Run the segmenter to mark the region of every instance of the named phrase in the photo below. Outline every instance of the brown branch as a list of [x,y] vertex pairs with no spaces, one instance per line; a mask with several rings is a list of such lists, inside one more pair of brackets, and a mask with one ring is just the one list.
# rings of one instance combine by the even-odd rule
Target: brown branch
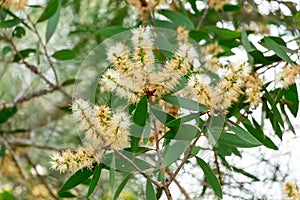
[[116,151],[118,154],[119,155],[131,164],[139,173],[147,179],[148,179],[155,185],[160,188],[162,188],[162,185],[158,182],[152,179],[144,172],[131,160],[126,156],[120,152],[118,151]]
[[[191,200],[191,199],[188,193],[181,185],[175,177],[174,180],[174,181],[177,186],[181,192],[185,197],[186,200]],[[170,169],[167,168],[166,171],[167,172],[169,176],[173,176],[172,171],[171,173]]]
[[37,169],[35,164],[32,161],[28,155],[27,153],[25,156],[25,157],[28,162],[33,168],[37,176],[41,183],[45,186],[49,193],[55,200],[59,200],[59,198],[53,193],[51,189],[48,185],[44,179],[39,173]]
[[219,165],[217,152],[214,150],[213,149],[214,155],[214,160],[216,167],[219,181],[221,185],[223,185],[222,176],[220,169],[220,166]]
[[204,21],[204,20],[208,13],[209,9],[209,7],[207,7],[201,17],[197,25],[196,30],[199,30],[201,27]]
[[30,23],[31,24],[36,35],[44,51],[44,53],[48,62],[50,67],[52,70],[53,71],[56,83],[56,85],[59,85],[58,76],[54,66],[52,62],[48,53],[48,51],[45,44],[44,43],[36,27],[36,23],[35,25],[28,14],[27,17],[27,19]]
[[29,178],[27,173],[23,168],[21,164],[21,160],[20,162],[19,158],[12,148],[8,141],[7,141],[6,137],[2,135],[3,141],[5,146],[8,150],[16,164],[21,173],[25,180],[27,180]]
[[199,139],[202,135],[203,132],[207,127],[211,119],[211,118],[210,114],[209,117],[201,129],[199,134],[190,146],[189,149],[188,153],[185,156],[181,162],[179,166],[175,171],[173,175],[172,177],[171,175],[169,182],[168,180],[168,185],[170,185],[175,178],[186,162],[190,156],[192,152],[193,148],[196,144]]
[[72,97],[63,90],[58,84],[54,84],[50,81],[39,71],[37,67],[25,61],[24,57],[23,56],[18,50],[16,46],[12,40],[12,39],[4,35],[5,39],[13,48],[15,52],[21,60],[21,63],[19,64],[24,64],[30,71],[38,76],[43,80],[52,88],[56,88],[56,90],[58,90],[65,96],[70,99],[72,99]]
[[52,146],[42,143],[36,142],[31,140],[21,139],[3,139],[3,141],[1,139],[0,142],[3,142],[5,144],[5,140],[9,145],[23,146],[27,146],[40,149],[50,150],[57,151],[61,151],[65,149],[65,148],[58,147]]

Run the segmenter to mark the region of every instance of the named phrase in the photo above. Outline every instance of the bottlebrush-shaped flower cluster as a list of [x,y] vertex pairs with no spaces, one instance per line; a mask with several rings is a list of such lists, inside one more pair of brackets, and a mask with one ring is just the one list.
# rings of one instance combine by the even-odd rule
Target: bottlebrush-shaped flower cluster
[[141,97],[145,95],[150,96],[154,96],[159,98],[173,90],[179,82],[180,78],[188,73],[195,60],[198,59],[198,55],[194,47],[183,38],[187,38],[187,34],[181,33],[180,37],[183,42],[179,42],[178,48],[173,54],[173,58],[166,60],[162,65],[158,65],[155,62],[155,58],[154,51],[156,47],[154,41],[154,34],[150,28],[141,28],[132,30],[132,35],[131,40],[132,48],[121,43],[117,43],[107,50],[107,60],[113,65],[101,78],[100,83],[107,91],[115,91],[118,95],[127,99],[131,102],[134,103],[138,102]]
[[74,118],[79,124],[79,129],[84,132],[85,138],[87,143],[86,147],[80,147],[73,151],[69,149],[66,150],[61,153],[56,153],[51,156],[51,168],[58,170],[62,173],[68,171],[75,172],[84,167],[92,168],[94,163],[100,163],[103,155],[103,151],[108,150],[119,150],[125,148],[128,142],[129,128],[131,124],[130,117],[125,113],[120,111],[115,113],[112,112],[110,108],[104,105],[100,106],[93,106],[87,101],[80,99],[74,101],[72,108]]

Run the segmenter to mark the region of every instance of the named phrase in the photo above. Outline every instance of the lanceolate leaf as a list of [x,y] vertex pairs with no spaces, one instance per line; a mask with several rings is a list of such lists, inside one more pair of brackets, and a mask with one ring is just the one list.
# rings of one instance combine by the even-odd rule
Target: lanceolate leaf
[[58,60],[67,60],[75,58],[76,56],[75,52],[71,50],[67,49],[65,49],[57,51],[51,56],[57,59]]
[[238,125],[232,122],[227,123],[229,127],[240,139],[245,141],[246,142],[253,145],[253,146],[257,146],[261,145],[261,142],[260,142],[253,136],[247,131],[242,128]]
[[59,1],[58,7],[56,11],[52,17],[50,18],[49,19],[47,23],[46,36],[46,42],[48,42],[51,38],[55,31],[60,17],[60,3]]
[[299,108],[299,98],[296,84],[294,84],[290,86],[284,94],[284,98],[288,101],[287,105],[289,109],[295,118],[297,116]]
[[174,24],[178,26],[183,26],[187,28],[188,29],[194,29],[194,24],[190,21],[191,20],[182,14],[174,11],[168,10],[161,10],[160,13],[161,14],[163,15],[173,22],[173,24]]
[[130,174],[127,175],[118,187],[113,197],[113,200],[117,200],[123,189],[127,183],[128,181],[132,176],[131,172]]
[[175,119],[173,116],[165,112],[154,107],[152,107],[151,110],[154,115],[158,120],[164,124],[165,124]]
[[10,28],[15,26],[19,24],[21,21],[20,19],[11,19],[13,20],[9,20],[0,22],[0,28]]
[[196,159],[198,164],[202,169],[208,182],[216,194],[219,198],[223,198],[223,196],[221,186],[219,181],[212,170],[210,168],[206,162],[202,159],[196,156]]
[[144,126],[146,122],[146,120],[148,117],[148,105],[147,96],[143,96],[138,104],[134,113],[133,118],[134,123],[135,123],[140,126]]
[[91,194],[92,194],[96,187],[100,178],[102,167],[103,169],[103,165],[101,164],[99,165],[97,165],[94,170],[92,180],[91,180],[87,195],[88,198]]
[[267,48],[274,51],[276,55],[277,55],[282,59],[290,64],[292,64],[293,66],[294,63],[286,53],[282,46],[274,41],[274,40],[269,37],[264,37],[264,41],[266,45]]
[[7,107],[2,108],[2,110],[0,110],[0,123],[4,123],[5,122],[11,117],[16,114],[17,110],[17,107],[15,106],[11,107],[5,108]]
[[190,110],[197,111],[201,112],[202,111],[208,110],[209,109],[205,106],[193,100],[187,98],[176,96],[167,96],[162,99],[169,103],[173,105],[178,106],[178,107]]
[[146,199],[149,200],[156,200],[156,195],[152,184],[150,180],[147,178],[146,189]]
[[50,0],[47,6],[42,14],[38,20],[37,23],[44,21],[48,19],[54,15],[59,7],[59,0]]
[[85,168],[83,168],[78,171],[68,179],[59,191],[58,193],[59,197],[61,194],[66,194],[64,193],[71,189],[82,183],[88,179],[93,173],[93,171],[89,169]]

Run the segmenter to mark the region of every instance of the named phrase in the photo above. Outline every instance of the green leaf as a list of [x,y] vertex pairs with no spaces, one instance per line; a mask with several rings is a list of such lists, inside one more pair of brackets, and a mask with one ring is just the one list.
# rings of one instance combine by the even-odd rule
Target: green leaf
[[288,101],[292,103],[288,104],[287,105],[289,109],[295,118],[296,116],[297,118],[297,114],[299,109],[299,98],[296,84],[294,84],[290,86],[284,94],[284,98]]
[[51,16],[47,22],[46,35],[45,34],[46,39],[46,43],[50,40],[55,31],[57,27],[58,22],[60,17],[60,2],[58,2],[58,7],[56,11],[52,17]]
[[164,124],[169,127],[175,126],[179,126],[179,125],[192,120],[199,118],[202,113],[200,112],[196,113],[193,113],[189,115],[188,115],[178,118],[175,119],[170,121],[168,123]]
[[52,57],[53,57],[58,60],[65,60],[74,59],[76,56],[75,52],[71,50],[67,49],[63,49],[63,50],[56,51],[53,55],[52,53]]
[[232,170],[238,173],[243,174],[243,175],[253,179],[255,181],[260,181],[260,179],[255,176],[254,175],[250,173],[245,171],[242,169],[232,166],[231,165]]
[[19,26],[17,26],[14,30],[12,34],[13,36],[19,38],[23,37],[26,33],[25,29],[23,27]]
[[156,199],[159,200],[161,197],[163,192],[162,188],[158,187],[157,186],[156,193]]
[[136,109],[133,116],[133,122],[140,126],[145,126],[146,120],[148,117],[148,104],[147,97],[146,95],[142,97],[137,105]]
[[199,42],[204,39],[207,40],[209,40],[209,35],[206,31],[198,30],[191,30],[189,33],[189,37],[190,37],[197,42]]
[[60,196],[64,194],[69,190],[84,182],[86,180],[93,174],[93,171],[87,168],[84,168],[77,171],[77,172],[68,179],[59,191],[58,194]]
[[21,21],[21,20],[16,18],[14,19],[8,20],[0,22],[0,28],[10,28],[15,26],[19,24]]
[[72,198],[77,196],[68,191],[63,191],[65,192],[58,193],[59,198],[60,197],[67,198]]
[[[264,56],[263,53],[257,50],[252,50],[248,52],[250,56],[252,56],[254,60],[253,59],[253,64],[259,64],[268,65],[278,61],[281,61],[281,58],[276,55],[268,56]],[[256,68],[256,70],[258,69],[260,68]]]
[[117,200],[123,189],[127,183],[128,181],[132,176],[131,172],[130,174],[129,174],[126,176],[118,187],[113,197],[113,200]]
[[296,136],[296,132],[293,126],[293,125],[290,120],[289,117],[286,112],[285,109],[284,105],[280,104],[281,111],[284,116],[284,117],[290,131],[291,130]]
[[245,30],[242,30],[241,36],[242,42],[243,45],[247,52],[249,63],[250,61],[250,64],[254,65],[254,59],[248,52],[252,51],[250,50],[255,50],[248,39],[248,36]]
[[218,142],[220,144],[224,144],[235,147],[248,148],[256,147],[258,146],[257,144],[253,144],[243,140],[240,138],[235,134],[227,133],[223,132],[220,136]]
[[147,178],[146,189],[146,199],[149,200],[156,200],[156,196],[155,191],[151,182],[149,178]]
[[4,144],[1,145],[0,154],[0,158],[4,158],[5,156],[5,149],[6,149]]
[[277,56],[278,56],[282,59],[290,64],[292,64],[293,66],[294,63],[286,53],[282,46],[269,37],[264,37],[264,39],[263,39],[267,48],[270,50],[273,50]]
[[0,193],[0,200],[17,200],[17,198],[12,195],[11,192],[5,191],[4,191]]
[[193,100],[187,98],[176,96],[171,96],[171,95],[163,98],[163,100],[169,103],[178,107],[186,109],[195,111],[199,111],[199,112],[208,110],[209,109],[205,106]]
[[273,123],[280,123],[280,124],[283,128],[284,124],[284,122],[281,116],[281,114],[278,109],[277,106],[277,104],[279,101],[276,102],[276,99],[274,100],[268,91],[265,88],[264,92],[265,90],[265,97],[266,97],[268,102],[269,102],[271,106],[271,110],[272,114],[270,112],[270,120],[272,117]]
[[59,7],[59,0],[50,0],[47,6],[42,14],[39,18],[37,22],[38,23],[46,20],[53,16],[56,12]]
[[4,46],[6,47],[3,47],[2,52],[2,58],[4,58],[8,53],[13,51],[12,47],[8,46]]
[[254,146],[258,146],[261,145],[261,142],[260,142],[253,136],[247,131],[242,128],[238,125],[233,122],[227,122],[227,124],[232,131],[242,140]]
[[74,78],[70,78],[72,79],[69,79],[65,81],[60,85],[63,86],[68,86],[74,84],[77,80],[77,82],[81,81]]
[[206,162],[202,159],[196,156],[195,158],[196,158],[198,164],[202,169],[208,182],[218,197],[222,199],[223,197],[221,186],[218,179],[217,178]]
[[87,196],[88,197],[92,194],[96,187],[99,181],[101,173],[103,166],[102,164],[98,165],[97,165],[94,170],[92,179],[91,180],[88,191]]
[[176,118],[171,115],[165,112],[154,107],[151,107],[151,110],[154,115],[161,123],[165,124],[175,119]]
[[161,10],[160,11],[159,13],[163,15],[173,22],[173,24],[177,25],[178,26],[182,26],[188,29],[194,29],[194,25],[192,21],[190,21],[190,19],[182,14],[174,11],[168,10],[163,10],[165,9]]
[[123,32],[129,30],[128,28],[125,28],[121,26],[112,26],[114,27],[110,27],[104,28],[98,31],[98,34],[106,38],[107,38],[111,37],[115,35]]
[[178,160],[182,153],[184,153],[187,148],[190,145],[184,141],[180,140],[176,140],[178,141],[175,141],[165,147],[163,153],[162,157],[163,159],[163,165],[165,166],[169,166],[177,160]]
[[183,140],[191,140],[195,138],[199,132],[199,129],[192,125],[188,124],[184,124],[178,127],[172,127],[164,136],[164,138],[168,139]]
[[241,33],[236,31],[234,31],[227,29],[223,28],[219,28],[215,26],[207,26],[203,29],[213,33],[216,36],[221,39],[225,39],[229,40],[238,39],[241,37]]
[[265,146],[271,149],[278,150],[278,148],[273,142],[270,138],[265,135],[262,128],[254,118],[252,118],[253,123],[254,127],[253,127],[249,119],[243,121],[243,124],[250,133]]
[[0,123],[4,123],[5,122],[10,118],[15,115],[17,111],[17,107],[15,106],[11,107],[7,107],[9,108],[5,107],[1,109],[3,110],[0,110]]
[[109,177],[109,183],[111,190],[114,190],[115,184],[115,175],[116,163],[115,154],[113,154],[112,159],[109,166],[110,166]]
[[[24,59],[28,57],[30,54],[31,53],[36,53],[36,50],[34,49],[25,49],[18,52],[22,55],[22,60],[24,57]],[[16,62],[20,61],[21,59],[18,54],[15,54],[14,57],[13,61]]]

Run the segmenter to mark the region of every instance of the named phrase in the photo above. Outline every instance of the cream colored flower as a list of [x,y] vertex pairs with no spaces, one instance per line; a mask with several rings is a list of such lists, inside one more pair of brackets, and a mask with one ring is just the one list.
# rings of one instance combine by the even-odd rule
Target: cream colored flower
[[251,106],[253,106],[255,109],[261,102],[261,91],[263,84],[262,80],[259,78],[257,73],[251,73],[250,75],[246,77],[245,83],[247,99],[246,102],[249,102]]
[[291,85],[295,83],[295,80],[298,74],[300,74],[300,66],[298,65],[292,65],[294,66],[287,65],[283,70],[283,71],[278,74],[278,81],[281,87],[286,88],[287,88]]
[[6,8],[10,8],[10,7],[16,10],[24,10],[26,5],[27,5],[28,0],[0,0],[0,6]]
[[229,4],[230,2],[230,0],[208,0],[208,3],[209,7],[217,11],[222,9],[224,5]]

